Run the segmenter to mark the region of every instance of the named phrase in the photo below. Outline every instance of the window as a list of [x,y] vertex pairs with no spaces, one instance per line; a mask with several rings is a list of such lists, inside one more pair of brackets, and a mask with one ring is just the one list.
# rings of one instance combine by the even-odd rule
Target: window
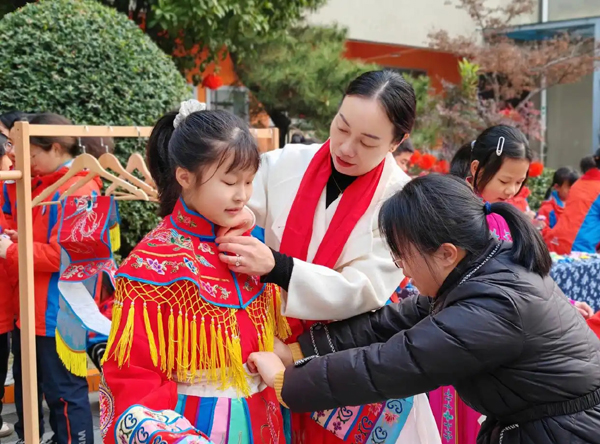
[[244,87],[224,86],[216,90],[207,89],[207,103],[208,109],[220,109],[229,111],[238,116],[246,121],[249,121],[249,98],[248,89]]

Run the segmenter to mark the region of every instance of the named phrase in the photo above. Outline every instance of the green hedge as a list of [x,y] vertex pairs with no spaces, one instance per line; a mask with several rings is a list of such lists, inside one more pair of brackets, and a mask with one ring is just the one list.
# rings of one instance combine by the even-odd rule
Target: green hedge
[[531,193],[528,199],[529,206],[533,211],[537,211],[544,199],[546,193],[552,182],[555,170],[549,169],[544,169],[543,173],[539,176],[534,178],[529,178],[527,186],[530,188]]
[[[165,54],[128,18],[114,9],[90,0],[43,0],[38,3],[32,3],[0,19],[0,113],[12,110],[35,112],[49,111],[64,115],[77,124],[104,125],[151,125],[163,114],[191,95],[190,90],[170,58]],[[120,205],[122,220],[122,254],[126,254],[157,222],[154,205],[146,202],[125,202]],[[117,142],[116,153],[124,161],[132,152],[144,149],[140,141],[126,140]]]

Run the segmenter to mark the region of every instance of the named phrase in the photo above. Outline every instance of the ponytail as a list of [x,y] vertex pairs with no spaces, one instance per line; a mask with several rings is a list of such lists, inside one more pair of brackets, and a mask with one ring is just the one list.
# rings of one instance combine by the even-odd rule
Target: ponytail
[[526,217],[522,212],[510,204],[502,202],[490,204],[486,204],[483,211],[494,213],[504,218],[510,230],[513,241],[512,250],[512,255],[514,262],[541,276],[546,276],[549,274],[552,262],[548,249],[542,237],[539,232]]
[[148,142],[146,154],[149,170],[157,186],[159,198],[159,209],[158,213],[160,217],[165,217],[172,213],[181,193],[181,187],[174,177],[174,168],[171,162],[169,152],[169,142],[174,131],[174,120],[178,113],[174,111],[166,114],[160,118],[154,127]]
[[470,176],[470,175],[472,144],[471,142],[463,145],[455,154],[451,161],[450,166],[450,174],[465,180]]
[[551,196],[552,191],[553,189],[553,185],[547,189],[547,190],[544,196],[544,200],[548,200]]

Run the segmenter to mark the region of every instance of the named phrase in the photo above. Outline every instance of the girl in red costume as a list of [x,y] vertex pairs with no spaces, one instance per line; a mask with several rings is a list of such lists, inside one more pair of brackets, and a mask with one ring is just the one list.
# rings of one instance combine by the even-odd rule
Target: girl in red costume
[[257,277],[233,272],[219,260],[215,241],[218,228],[238,226],[244,206],[252,194],[252,181],[260,163],[257,144],[243,121],[226,111],[205,111],[203,105],[195,101],[183,102],[179,113],[169,113],[159,120],[152,133],[148,147],[148,162],[159,191],[162,222],[139,243],[118,270],[111,331],[103,365],[105,383],[101,390],[101,426],[106,444],[117,442],[160,442],[206,443],[208,439],[216,443],[284,443],[283,422],[275,391],[266,387],[260,377],[249,373],[245,359],[256,350],[273,350],[275,336],[286,338],[288,326],[280,316],[279,298],[274,286],[262,284]]

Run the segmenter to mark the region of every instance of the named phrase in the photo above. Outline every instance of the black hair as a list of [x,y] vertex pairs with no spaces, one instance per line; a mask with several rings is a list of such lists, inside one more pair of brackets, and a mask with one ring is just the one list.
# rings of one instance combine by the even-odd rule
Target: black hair
[[470,176],[471,154],[471,141],[461,147],[455,154],[451,161],[450,166],[450,174],[465,180]]
[[90,154],[98,159],[102,154],[109,153],[114,153],[114,139],[109,137],[99,138],[101,137],[82,137],[81,142],[86,153]]
[[[379,215],[379,228],[396,259],[406,257],[411,246],[422,255],[433,254],[443,243],[450,243],[474,255],[480,255],[488,245],[492,236],[487,221],[485,207],[481,199],[475,195],[465,181],[450,175],[430,174],[412,180],[401,190],[385,201]],[[542,276],[548,275],[552,262],[547,248],[540,234],[521,211],[507,203],[500,202],[489,205],[491,212],[502,216],[506,221],[513,237],[512,254],[514,262]]]
[[5,144],[7,140],[7,138],[4,134],[0,133],[0,159],[6,155],[6,149]]
[[[479,195],[500,169],[505,158],[516,159],[527,159],[530,163],[533,159],[533,154],[529,146],[528,140],[520,130],[514,127],[506,125],[499,125],[490,127],[483,131],[472,144],[471,158],[471,162],[477,160],[479,163],[473,177],[473,188]],[[501,154],[497,156],[497,149],[501,146],[502,142],[501,138],[504,138]],[[525,185],[527,180],[528,174],[521,187]]]
[[413,87],[399,73],[389,70],[380,70],[365,72],[351,82],[344,93],[344,97],[349,96],[356,96],[378,100],[394,127],[394,142],[400,142],[405,136],[411,132],[416,118],[416,97]]
[[583,158],[582,158],[580,162],[580,169],[582,173],[583,174],[584,174],[591,169],[597,167],[595,161],[594,156],[587,156]]
[[0,122],[5,128],[9,130],[13,127],[15,122],[27,120],[27,114],[19,111],[13,111],[0,115]]
[[595,153],[594,156],[594,160],[596,168],[600,169],[600,148],[598,148]]
[[[30,143],[39,147],[45,151],[50,151],[55,143],[56,144],[60,145],[63,150],[71,156],[74,157],[80,154],[81,149],[77,140],[75,137],[67,136],[32,136],[30,139]],[[40,113],[27,115],[26,119],[30,124],[39,125],[72,125],[71,121],[65,117],[54,113]]]
[[[147,160],[150,172],[157,186],[160,204],[159,215],[164,217],[172,213],[181,193],[181,187],[174,176],[177,166],[201,174],[201,169],[216,162],[220,165],[232,154],[233,158],[228,171],[251,169],[258,171],[260,157],[257,143],[243,120],[229,112],[222,110],[208,110],[191,113],[174,129],[174,122],[178,112],[170,112],[159,119],[152,131],[147,148]],[[210,178],[201,178],[205,182]]]
[[561,186],[567,181],[571,186],[579,179],[579,173],[571,167],[561,167],[555,171],[552,182],[545,195],[544,199],[549,199],[551,195],[554,185]]
[[409,137],[403,142],[398,146],[398,147],[393,153],[394,157],[396,157],[402,154],[407,152],[410,153],[414,153],[415,150],[411,141]]

